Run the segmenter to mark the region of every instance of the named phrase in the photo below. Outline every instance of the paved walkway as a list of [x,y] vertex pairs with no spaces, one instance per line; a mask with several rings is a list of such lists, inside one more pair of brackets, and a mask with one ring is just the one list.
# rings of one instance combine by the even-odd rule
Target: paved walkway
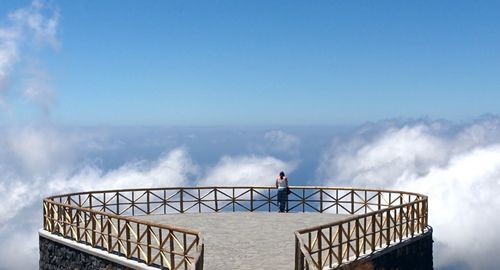
[[258,212],[223,212],[219,213],[193,213],[160,215],[142,216],[141,219],[150,220],[161,223],[175,225],[199,230],[203,233],[205,242],[205,270],[246,269],[256,269],[289,270],[294,268],[294,251],[295,238],[293,232],[299,229],[332,222],[348,217],[348,215],[341,215],[313,213],[280,213]]

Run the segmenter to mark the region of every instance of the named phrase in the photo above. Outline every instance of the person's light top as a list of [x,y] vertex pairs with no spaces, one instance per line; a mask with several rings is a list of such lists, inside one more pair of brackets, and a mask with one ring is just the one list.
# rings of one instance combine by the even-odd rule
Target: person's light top
[[279,189],[283,189],[287,187],[287,179],[285,176],[283,179],[279,178],[276,180],[278,188]]

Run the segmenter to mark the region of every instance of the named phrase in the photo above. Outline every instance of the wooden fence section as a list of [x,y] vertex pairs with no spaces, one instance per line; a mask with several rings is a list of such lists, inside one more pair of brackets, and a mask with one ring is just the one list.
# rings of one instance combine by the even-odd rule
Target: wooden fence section
[[[193,230],[148,222],[132,217],[144,215],[194,212],[249,211],[278,211],[276,188],[268,186],[249,186],[245,187],[186,187],[116,190],[84,192],[53,196],[44,200],[44,229],[48,231],[65,237],[130,259],[134,259],[162,269],[203,269],[204,251],[202,233]],[[427,226],[427,197],[415,193],[381,190],[325,187],[296,186],[291,188],[288,200],[287,212],[313,212],[354,215],[353,217],[339,222],[306,229],[296,232],[296,269],[321,269],[325,267],[331,268],[350,261],[379,248],[423,232]]]
[[[426,196],[410,193],[389,191],[361,190],[352,189],[340,197],[336,197],[338,201],[345,197],[351,197],[351,209],[347,208],[339,203],[342,212],[353,214],[353,217],[329,224],[303,229],[296,232],[296,254],[295,269],[331,269],[353,261],[362,256],[422,233],[427,230],[428,226],[427,214],[428,208]],[[320,189],[319,193],[326,192]],[[334,209],[337,213],[337,204]]]

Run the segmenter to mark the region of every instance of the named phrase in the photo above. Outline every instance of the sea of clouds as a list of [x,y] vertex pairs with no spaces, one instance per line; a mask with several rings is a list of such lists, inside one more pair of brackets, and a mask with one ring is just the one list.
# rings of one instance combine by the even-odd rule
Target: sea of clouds
[[[1,269],[34,269],[38,267],[38,243],[37,232],[42,226],[41,200],[44,196],[72,191],[140,187],[187,185],[269,185],[279,171],[284,170],[290,175],[291,181],[305,175],[315,179],[304,179],[300,184],[312,183],[317,184],[410,190],[429,194],[430,212],[430,224],[434,227],[435,249],[434,263],[437,268],[462,264],[471,269],[494,269],[500,262],[500,258],[496,255],[500,236],[496,232],[496,222],[499,218],[500,195],[500,117],[486,116],[464,123],[425,119],[380,121],[340,132],[322,130],[322,140],[314,136],[320,129],[308,128],[281,129],[265,128],[257,131],[240,128],[222,130],[191,130],[180,132],[169,129],[157,129],[152,137],[149,131],[141,131],[127,140],[127,134],[137,133],[136,129],[76,128],[62,127],[50,121],[50,109],[56,96],[50,85],[49,77],[39,61],[34,61],[38,50],[58,50],[61,46],[57,38],[59,11],[35,0],[28,6],[11,11],[0,26],[0,109],[4,120],[10,123],[0,129],[0,253]],[[26,100],[46,118],[29,124],[17,124],[15,108],[11,105],[17,99]],[[14,73],[20,71],[26,75],[18,88],[13,88]],[[145,149],[157,149],[147,155]]]
[[[97,145],[107,143],[88,134],[82,136],[81,130],[76,134],[71,131],[64,131],[53,128],[27,127],[21,129],[9,130],[0,140],[0,224],[0,259],[2,263],[0,269],[33,269],[37,267],[38,253],[37,230],[41,228],[41,199],[47,195],[75,191],[146,187],[178,186],[187,185],[271,185],[277,173],[281,170],[293,173],[297,161],[285,161],[269,155],[243,154],[234,156],[222,155],[214,165],[206,166],[195,162],[185,146],[168,149],[152,160],[134,158],[117,167],[108,169],[103,168],[99,159],[89,159],[78,154],[92,152]],[[106,152],[112,152],[114,148],[108,149],[104,148]]]
[[500,237],[493,228],[499,219],[500,194],[500,117],[486,116],[466,124],[455,124],[443,121],[408,121],[404,122],[386,121],[363,126],[346,141],[335,141],[325,153],[317,169],[318,177],[324,180],[326,185],[346,185],[359,187],[390,188],[420,192],[429,195],[430,225],[434,227],[435,249],[434,261],[436,268],[462,264],[471,269],[495,269],[500,260],[495,254],[499,246]]
[[[21,269],[37,268],[37,231],[41,226],[41,200],[44,196],[72,191],[140,187],[187,185],[271,185],[278,171],[285,170],[294,184],[315,184],[410,190],[429,195],[430,223],[434,229],[435,248],[434,261],[436,268],[463,265],[470,269],[494,269],[500,260],[495,254],[500,240],[494,228],[498,217],[500,185],[500,117],[489,116],[460,124],[442,121],[423,120],[411,121],[385,121],[364,125],[347,134],[332,133],[330,141],[317,148],[316,140],[305,140],[300,136],[280,130],[262,131],[239,141],[242,146],[240,154],[219,154],[214,154],[212,162],[201,161],[196,154],[196,149],[187,142],[171,143],[163,146],[153,143],[154,147],[159,147],[159,153],[149,155],[139,154],[134,158],[122,158],[118,166],[105,166],[105,159],[115,159],[102,154],[129,150],[132,144],[121,144],[117,134],[102,138],[97,130],[79,131],[53,127],[30,127],[3,129],[0,141],[0,256],[3,269]],[[294,138],[300,143],[286,151],[281,146],[264,154],[262,149],[272,143],[267,132],[278,132]],[[305,171],[312,171],[315,179],[300,179]],[[217,152],[217,145],[224,145],[223,141],[202,150]],[[302,156],[318,156],[316,160],[304,160]],[[315,153],[308,153],[309,148],[322,149]],[[146,133],[138,137],[151,139]],[[164,136],[169,137],[171,133],[165,130]],[[28,259],[18,260],[20,254]]]

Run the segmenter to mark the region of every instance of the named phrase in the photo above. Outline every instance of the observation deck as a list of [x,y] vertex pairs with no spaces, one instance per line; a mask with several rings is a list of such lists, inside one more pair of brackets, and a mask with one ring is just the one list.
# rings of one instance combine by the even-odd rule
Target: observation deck
[[[43,200],[44,226],[40,233],[41,241],[52,241],[100,258],[124,268],[141,269],[329,269],[348,267],[384,250],[418,237],[430,231],[427,220],[427,197],[421,194],[399,191],[330,187],[292,186],[288,198],[287,213],[277,213],[276,188],[267,186],[251,186],[247,187],[184,187],[96,191],[75,193],[53,196]],[[40,268],[44,270],[43,257],[52,254],[45,253],[41,258]]]
[[194,213],[146,216],[141,218],[163,224],[171,224],[203,231],[205,247],[205,254],[204,269],[212,270],[219,269],[239,269],[243,270],[264,269],[289,270],[294,268],[294,232],[300,229],[343,219],[349,215],[343,215],[311,213],[244,212],[224,212],[216,214],[208,213]]

